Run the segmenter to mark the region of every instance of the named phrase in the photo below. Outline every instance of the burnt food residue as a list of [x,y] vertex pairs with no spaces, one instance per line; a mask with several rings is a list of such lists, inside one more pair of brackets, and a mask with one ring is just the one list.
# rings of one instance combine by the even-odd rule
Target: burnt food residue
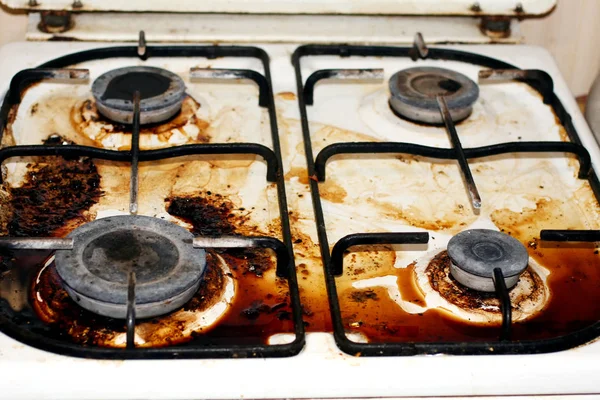
[[[20,237],[47,236],[63,236],[80,224],[90,220],[88,213],[91,207],[98,202],[103,193],[100,186],[101,179],[93,160],[89,158],[66,158],[58,157],[39,157],[36,162],[28,165],[26,177],[22,186],[7,188],[10,195],[9,205],[10,209],[6,230],[8,235]],[[57,135],[53,135],[44,143],[50,145],[58,145],[65,143],[64,139]]]

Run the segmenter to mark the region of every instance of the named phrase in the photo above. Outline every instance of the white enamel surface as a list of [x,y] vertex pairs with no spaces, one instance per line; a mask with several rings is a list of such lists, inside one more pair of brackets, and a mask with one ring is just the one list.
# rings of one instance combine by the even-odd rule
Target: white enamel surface
[[[297,357],[278,359],[119,361],[86,360],[62,356],[31,348],[0,333],[0,397],[15,399],[39,399],[44,398],[67,399],[135,399],[246,398],[333,397],[469,396],[547,394],[600,394],[600,341],[563,352],[537,355],[503,356],[449,356],[445,355],[383,358],[358,358],[341,354],[329,333],[308,334],[306,347]],[[598,168],[600,160],[600,151],[555,64],[547,52],[539,48],[522,46],[462,46],[464,50],[473,51],[503,59],[524,68],[542,68],[553,76],[556,92],[571,115],[581,138]],[[95,46],[83,43],[18,43],[0,49],[0,60],[15,59],[12,55],[18,51],[18,62],[0,62],[0,91],[5,92],[10,78],[15,72],[67,52]],[[271,55],[275,92],[296,91],[290,59],[293,46],[265,46]],[[505,199],[506,204],[519,210],[527,202],[523,199],[512,204]],[[317,97],[327,93],[322,85],[317,91]],[[474,146],[479,139],[474,136],[466,141]],[[361,66],[375,66],[364,62]],[[306,221],[307,227],[315,222]]]
[[[293,0],[223,0],[219,1],[203,0],[182,0],[174,2],[170,2],[163,0],[154,0],[150,1],[136,0],[125,2],[117,0],[83,0],[79,10],[88,11],[153,11],[176,12],[221,12],[244,13],[339,14],[427,14],[477,15],[476,11],[471,9],[474,3],[472,0],[445,0],[441,2],[437,0],[306,0],[301,1]],[[513,15],[518,4],[521,4],[525,15],[534,15],[546,13],[555,6],[557,0],[477,0],[483,14],[496,14]],[[20,9],[72,9],[73,0],[38,0],[39,5],[35,7],[30,7],[28,0],[3,0],[2,3],[11,8]]]
[[[63,33],[45,33],[38,29],[41,18],[39,13],[30,13],[26,36],[27,40],[47,40],[58,37],[88,41],[137,41],[141,30],[145,31],[148,42],[196,42],[291,43],[366,43],[412,43],[415,31],[421,32],[427,42],[488,43],[493,40],[482,32],[479,19],[470,17],[437,17],[373,15],[308,15],[228,14],[218,13],[204,14],[200,17],[191,17],[187,14],[139,13],[141,14],[101,12],[73,14],[74,27]],[[493,38],[494,42],[516,42],[522,39],[517,20],[511,22],[511,35],[506,38]]]

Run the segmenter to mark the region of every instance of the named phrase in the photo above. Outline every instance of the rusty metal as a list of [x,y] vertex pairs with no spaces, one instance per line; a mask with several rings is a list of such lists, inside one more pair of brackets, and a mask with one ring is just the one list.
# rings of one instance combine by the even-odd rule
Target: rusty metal
[[136,316],[135,307],[135,295],[136,275],[134,271],[130,271],[128,278],[128,295],[127,299],[126,332],[126,348],[131,349],[135,348],[135,320]]
[[493,39],[500,39],[509,37],[511,34],[511,18],[503,16],[484,16],[481,21],[480,28],[482,32],[487,36]]
[[[66,32],[73,28],[74,22],[71,12],[64,10],[58,10],[54,11],[42,11],[40,15],[41,17],[38,27],[39,30],[45,33],[49,33],[53,34]],[[36,6],[40,4],[33,0]]]

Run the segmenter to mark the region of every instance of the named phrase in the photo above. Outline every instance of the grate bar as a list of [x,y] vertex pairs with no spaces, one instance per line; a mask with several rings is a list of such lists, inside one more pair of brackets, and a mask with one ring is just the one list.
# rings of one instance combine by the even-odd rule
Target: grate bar
[[509,341],[511,337],[512,315],[512,308],[509,294],[504,277],[500,268],[494,268],[493,273],[493,279],[496,295],[500,302],[500,306],[502,314],[502,322],[500,340],[503,341]]
[[204,79],[236,80],[243,79],[247,79],[251,80],[257,84],[259,88],[259,105],[262,107],[268,107],[269,86],[267,81],[264,76],[257,72],[252,70],[242,69],[225,69],[192,67],[190,70],[190,79],[192,82]]
[[139,155],[140,125],[140,95],[139,91],[135,91],[133,98],[134,111],[133,112],[133,122],[131,140],[131,148],[130,189],[130,196],[129,213],[133,215],[137,214],[138,210],[139,175]]
[[314,90],[316,85],[319,81],[329,79],[333,80],[358,81],[365,81],[382,80],[384,77],[384,70],[377,68],[365,68],[361,69],[324,69],[316,71],[307,78],[304,88],[304,100],[307,105],[312,105],[314,102]]
[[477,210],[481,208],[481,198],[473,177],[461,143],[445,99],[444,96],[437,96],[436,98],[447,132],[450,137],[453,147],[456,153],[456,157],[458,161],[472,204],[473,208]]
[[291,259],[289,253],[285,244],[277,239],[270,237],[251,237],[224,236],[215,238],[199,237],[193,238],[193,246],[197,248],[269,248],[276,252],[277,260],[277,276],[282,277],[287,277],[291,274],[289,272]]
[[135,321],[136,317],[135,306],[135,294],[136,276],[134,271],[130,271],[128,277],[128,294],[127,299],[126,330],[126,348],[131,349],[135,348]]

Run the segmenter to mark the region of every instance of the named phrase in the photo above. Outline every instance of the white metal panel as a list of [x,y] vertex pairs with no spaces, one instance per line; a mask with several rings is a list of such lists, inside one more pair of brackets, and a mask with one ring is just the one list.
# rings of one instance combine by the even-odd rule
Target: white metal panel
[[182,12],[264,13],[305,14],[343,14],[430,15],[517,15],[524,16],[545,14],[555,7],[557,0],[394,0],[231,0],[180,0],[176,1],[156,0],[35,0],[0,0],[0,2],[11,8],[18,9],[66,10],[73,9],[83,11],[123,11]]
[[[62,38],[86,41],[137,41],[140,30],[144,30],[149,43],[170,42],[211,42],[280,43],[284,42],[303,43],[330,43],[334,42],[351,43],[377,43],[400,44],[412,43],[415,32],[421,32],[427,43],[489,43],[493,40],[481,32],[478,19],[467,17],[452,17],[362,16],[298,15],[206,14],[192,18],[186,14],[139,13],[134,16],[126,13],[84,13],[74,15],[74,27],[67,32],[55,34],[41,32],[38,28],[40,13],[30,13],[27,35],[27,40],[53,40]],[[518,21],[514,20],[511,26],[511,36],[504,39],[494,39],[493,42],[513,43],[521,40]]]

